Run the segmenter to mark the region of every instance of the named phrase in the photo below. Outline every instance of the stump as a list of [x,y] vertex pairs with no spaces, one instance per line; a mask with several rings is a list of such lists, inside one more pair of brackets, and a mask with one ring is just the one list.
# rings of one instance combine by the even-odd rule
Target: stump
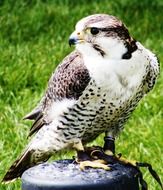
[[111,170],[107,171],[102,169],[87,168],[83,171],[80,170],[79,165],[74,162],[74,160],[59,160],[61,161],[56,161],[52,163],[44,163],[31,168],[25,171],[22,176],[22,190],[139,190],[138,179],[137,174],[137,170],[130,166],[126,166],[118,164],[114,164],[110,166]]

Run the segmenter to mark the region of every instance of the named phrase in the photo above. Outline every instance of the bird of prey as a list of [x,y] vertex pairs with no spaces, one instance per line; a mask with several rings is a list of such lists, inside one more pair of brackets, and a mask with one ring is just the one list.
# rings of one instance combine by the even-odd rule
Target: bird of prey
[[[85,151],[85,145],[89,142],[93,140],[102,133],[105,133],[104,142],[104,150],[110,150],[114,155],[114,140],[124,127],[125,122],[126,122],[142,97],[146,94],[153,88],[156,79],[159,73],[159,64],[156,56],[139,42],[130,36],[129,32],[125,25],[117,18],[113,16],[105,14],[96,14],[85,17],[76,24],[75,31],[70,35],[69,42],[70,45],[75,45],[75,50],[65,57],[55,70],[50,79],[45,94],[36,108],[24,118],[34,120],[29,136],[32,136],[31,140],[19,158],[12,165],[4,177],[3,181],[10,181],[21,176],[24,171],[30,167],[48,160],[50,156],[63,149],[75,149],[81,162],[87,161],[82,159],[82,155]],[[92,166],[96,165],[97,163],[92,164]]]

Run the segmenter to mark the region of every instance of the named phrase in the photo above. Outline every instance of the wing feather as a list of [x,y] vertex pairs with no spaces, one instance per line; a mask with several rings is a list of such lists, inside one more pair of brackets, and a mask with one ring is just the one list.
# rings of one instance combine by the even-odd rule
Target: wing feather
[[55,71],[52,75],[48,83],[48,86],[44,96],[41,101],[38,107],[24,118],[27,119],[34,119],[35,121],[32,126],[30,130],[29,136],[30,136],[36,132],[47,123],[51,122],[47,120],[46,114],[47,112],[50,107],[54,102],[61,101],[66,98],[67,99],[73,99],[77,100],[82,94],[82,93],[88,84],[90,80],[90,76],[88,71],[83,62],[83,59],[80,53],[76,51],[74,51],[70,54],[60,63]]

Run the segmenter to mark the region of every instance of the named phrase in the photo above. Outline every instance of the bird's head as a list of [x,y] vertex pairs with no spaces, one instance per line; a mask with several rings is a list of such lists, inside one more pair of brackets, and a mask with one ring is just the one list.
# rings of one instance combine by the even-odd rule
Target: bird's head
[[105,14],[96,14],[84,18],[82,19],[76,24],[75,31],[70,35],[69,42],[70,45],[76,45],[77,50],[79,51],[85,55],[97,55],[111,59],[130,59],[132,56],[132,52],[134,52],[137,48],[135,41],[133,38],[131,38],[127,29],[123,23],[118,19],[116,17]]

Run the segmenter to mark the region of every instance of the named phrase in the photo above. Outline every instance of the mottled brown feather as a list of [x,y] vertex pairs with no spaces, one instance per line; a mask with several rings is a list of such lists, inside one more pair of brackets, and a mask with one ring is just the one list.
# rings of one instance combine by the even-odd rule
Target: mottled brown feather
[[[29,136],[30,136],[39,130],[45,124],[50,122],[51,121],[47,121],[44,117],[51,104],[56,101],[61,101],[66,98],[69,99],[75,99],[77,100],[82,94],[82,93],[88,84],[90,80],[89,72],[88,71],[83,62],[83,60],[81,54],[77,51],[73,51],[72,53],[67,56],[66,57],[58,66],[49,81],[47,90],[40,104],[42,107],[39,113],[35,119],[35,121],[30,130]],[[28,118],[34,118],[33,115],[28,115]]]

